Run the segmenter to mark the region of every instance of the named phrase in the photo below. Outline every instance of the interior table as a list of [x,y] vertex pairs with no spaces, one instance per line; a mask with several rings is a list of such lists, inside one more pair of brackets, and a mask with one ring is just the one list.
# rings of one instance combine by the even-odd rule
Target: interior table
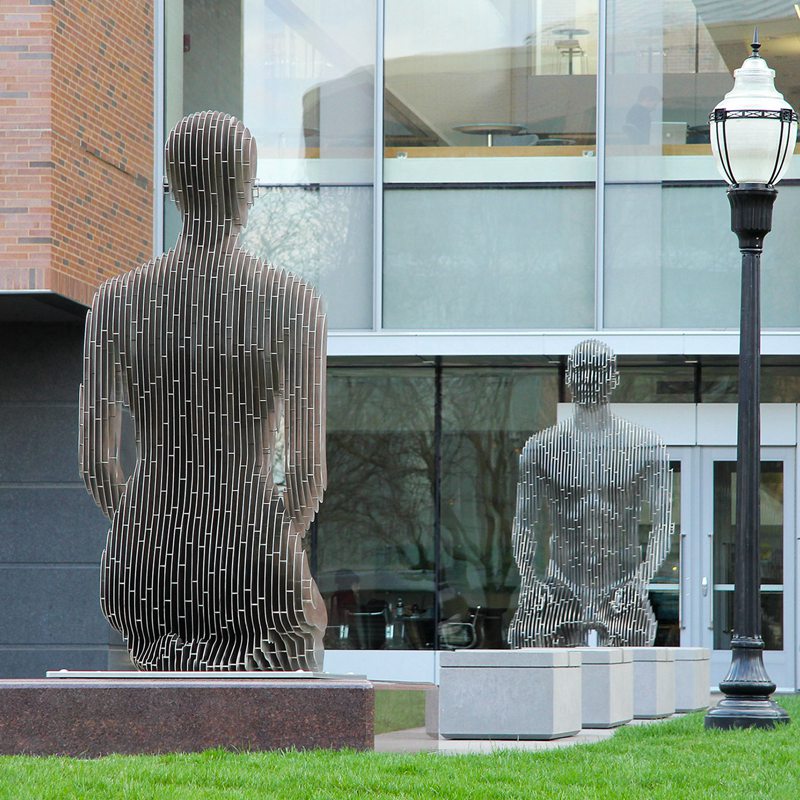
[[485,135],[487,138],[487,147],[493,147],[493,136],[498,135],[518,135],[527,132],[526,126],[508,123],[474,123],[455,126],[453,129],[466,134],[475,135]]

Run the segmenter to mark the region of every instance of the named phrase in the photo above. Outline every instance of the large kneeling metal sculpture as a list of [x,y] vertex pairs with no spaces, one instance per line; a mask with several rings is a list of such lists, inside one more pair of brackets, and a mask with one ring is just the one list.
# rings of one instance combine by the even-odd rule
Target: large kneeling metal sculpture
[[[257,147],[247,128],[235,118],[214,111],[187,116],[170,133],[166,148],[168,180],[184,222],[175,248],[143,266],[105,282],[97,292],[86,325],[84,372],[80,401],[80,464],[86,486],[111,523],[101,567],[101,606],[111,625],[125,637],[133,663],[143,670],[277,670],[320,669],[327,612],[309,569],[302,541],[319,507],[326,482],[324,442],[326,322],[319,297],[307,283],[248,254],[237,243],[252,201]],[[119,457],[122,406],[129,408],[136,434],[137,458],[131,476],[124,476]]]
[[[579,343],[569,358],[566,377],[574,401],[574,417],[530,437],[521,455],[515,520],[512,534],[513,550],[521,575],[519,606],[507,634],[511,647],[583,645],[589,643],[591,631],[596,631],[596,644],[648,646],[655,642],[656,620],[648,598],[648,585],[668,554],[672,532],[671,515],[671,474],[666,450],[656,433],[628,422],[611,413],[607,403],[618,381],[615,354],[602,342],[591,339]],[[648,515],[652,520],[647,541],[641,543],[639,532]]]

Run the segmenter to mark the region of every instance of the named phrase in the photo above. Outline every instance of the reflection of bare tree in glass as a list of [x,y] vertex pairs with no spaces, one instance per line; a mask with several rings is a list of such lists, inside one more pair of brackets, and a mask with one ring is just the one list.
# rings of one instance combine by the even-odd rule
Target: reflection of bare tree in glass
[[365,369],[360,374],[338,375],[334,370],[330,376],[331,420],[328,442],[329,491],[324,512],[319,521],[318,560],[320,573],[330,574],[343,566],[361,573],[396,572],[416,573],[421,579],[419,591],[433,591],[431,579],[434,563],[433,538],[433,488],[434,484],[433,417],[433,375],[428,370],[412,376],[391,377]]
[[[513,522],[517,459],[527,436],[524,429],[530,425],[548,425],[556,407],[557,378],[554,370],[537,379],[517,372],[493,370],[445,376],[444,408],[442,534],[441,546],[445,580],[453,590],[464,592],[469,598],[468,605],[489,608],[485,644],[503,647],[503,635],[500,628],[519,580],[509,535]],[[522,395],[527,399],[525,420],[515,419],[514,400]],[[535,381],[535,397],[531,397],[531,381]]]
[[[369,573],[383,573],[391,583],[401,573],[418,576],[420,591],[433,592],[435,456],[433,434],[434,383],[432,370],[415,370],[391,378],[381,370],[332,370],[330,374],[328,397],[329,418],[328,443],[329,490],[319,521],[317,560],[323,593],[338,568],[353,569],[361,574],[361,599],[387,595],[391,587],[371,584]],[[519,580],[510,542],[519,454],[530,430],[553,424],[557,397],[556,370],[530,372],[502,370],[445,370],[443,379],[442,504],[441,514],[442,600],[446,606],[446,592],[461,597],[461,611],[481,605],[485,633],[484,644],[504,645],[502,626]]]
[[248,228],[242,237],[243,246],[248,247],[271,262],[279,263],[287,270],[317,283],[329,260],[330,253],[341,249],[348,235],[348,205],[333,203],[324,204],[319,190],[276,187],[267,188],[261,187],[259,191],[258,201],[253,208]]

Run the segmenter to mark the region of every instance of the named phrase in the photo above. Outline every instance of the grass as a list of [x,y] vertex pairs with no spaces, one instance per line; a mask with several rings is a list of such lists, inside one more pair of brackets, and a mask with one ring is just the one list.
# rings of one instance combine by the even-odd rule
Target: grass
[[375,695],[375,734],[425,726],[425,692],[420,690],[383,690],[377,689]]
[[336,800],[340,798],[457,798],[467,800],[515,800],[519,798],[612,798],[616,800],[674,798],[746,799],[761,798],[793,800],[800,796],[800,698],[780,698],[797,722],[771,731],[704,731],[702,713],[660,724],[624,728],[609,740],[600,743],[537,753],[501,750],[491,755],[447,756],[434,754],[398,755],[328,751],[236,754],[223,751],[153,757],[112,757],[86,761],[58,758],[0,757],[0,799],[5,800],[116,800],[221,800],[273,798],[284,800]]

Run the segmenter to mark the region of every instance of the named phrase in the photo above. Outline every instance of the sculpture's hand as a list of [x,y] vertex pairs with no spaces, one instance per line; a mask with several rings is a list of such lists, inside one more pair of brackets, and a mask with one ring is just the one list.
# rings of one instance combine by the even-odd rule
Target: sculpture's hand
[[[553,594],[550,586],[537,580],[530,588],[527,593],[527,601],[525,606],[537,614],[543,612],[545,608],[553,602]],[[520,602],[520,606],[524,605]]]
[[629,582],[619,587],[613,592],[610,602],[610,608],[614,614],[621,614],[629,610],[637,608],[641,605],[644,593],[639,584]]

